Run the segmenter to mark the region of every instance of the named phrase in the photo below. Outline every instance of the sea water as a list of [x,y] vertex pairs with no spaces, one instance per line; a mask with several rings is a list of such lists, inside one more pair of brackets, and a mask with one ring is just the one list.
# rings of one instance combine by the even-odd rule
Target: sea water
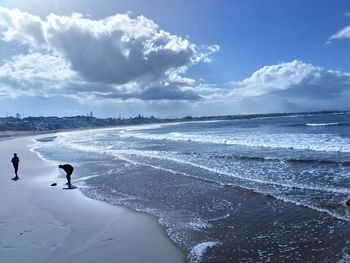
[[74,164],[73,184],[78,186],[85,195],[117,205],[122,205],[157,216],[169,237],[188,254],[188,262],[311,262],[333,262],[347,254],[350,214],[350,209],[343,204],[350,196],[350,113],[319,114],[212,121],[141,125],[61,133],[56,137],[38,142],[36,149],[44,158],[62,163]]

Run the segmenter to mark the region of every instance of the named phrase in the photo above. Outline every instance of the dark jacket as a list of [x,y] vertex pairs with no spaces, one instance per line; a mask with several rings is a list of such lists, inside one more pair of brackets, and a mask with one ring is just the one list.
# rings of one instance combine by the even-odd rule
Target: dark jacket
[[69,175],[70,175],[72,174],[74,169],[72,165],[68,164],[63,164],[61,168]]
[[19,160],[18,156],[16,156],[12,158],[11,161],[12,162],[14,166],[18,166],[20,160]]

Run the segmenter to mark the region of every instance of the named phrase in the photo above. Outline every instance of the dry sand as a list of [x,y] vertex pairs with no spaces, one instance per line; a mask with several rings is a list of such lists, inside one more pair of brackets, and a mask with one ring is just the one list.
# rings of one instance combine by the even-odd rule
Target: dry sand
[[[30,150],[34,137],[24,137],[0,141],[0,262],[15,263],[27,262],[31,263],[52,262],[153,262],[184,262],[183,252],[175,246],[165,235],[156,218],[148,215],[132,211],[126,208],[113,206],[105,203],[87,198],[78,189],[70,190],[65,190],[65,180],[57,177],[60,172],[57,167],[57,163],[47,162]],[[14,152],[17,152],[20,159],[19,174],[20,180],[16,181],[11,180],[14,175],[10,160]],[[59,186],[53,187],[49,185],[56,181]]]

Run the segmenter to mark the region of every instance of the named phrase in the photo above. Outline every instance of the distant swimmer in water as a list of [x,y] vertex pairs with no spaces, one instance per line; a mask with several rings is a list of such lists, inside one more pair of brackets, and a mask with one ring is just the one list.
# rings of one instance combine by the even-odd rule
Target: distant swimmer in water
[[15,152],[14,155],[12,159],[11,160],[12,163],[14,168],[15,174],[15,178],[14,176],[13,180],[17,180],[19,179],[18,174],[18,172],[19,160],[20,162],[19,158]]
[[71,176],[73,172],[74,169],[72,165],[68,164],[63,164],[65,165],[60,165],[58,166],[59,168],[64,170],[66,172],[66,176],[69,189],[70,187],[71,189]]

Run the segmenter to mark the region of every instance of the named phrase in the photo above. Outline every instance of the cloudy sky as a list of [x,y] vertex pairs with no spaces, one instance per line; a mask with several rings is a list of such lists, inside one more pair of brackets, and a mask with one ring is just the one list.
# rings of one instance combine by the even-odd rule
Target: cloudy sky
[[348,0],[291,1],[269,0],[113,0],[0,0],[0,116],[13,115],[18,112],[24,116],[52,115],[65,116],[85,114],[92,110],[97,117],[129,117],[138,114],[171,117],[278,112],[321,110],[350,110],[350,4]]

